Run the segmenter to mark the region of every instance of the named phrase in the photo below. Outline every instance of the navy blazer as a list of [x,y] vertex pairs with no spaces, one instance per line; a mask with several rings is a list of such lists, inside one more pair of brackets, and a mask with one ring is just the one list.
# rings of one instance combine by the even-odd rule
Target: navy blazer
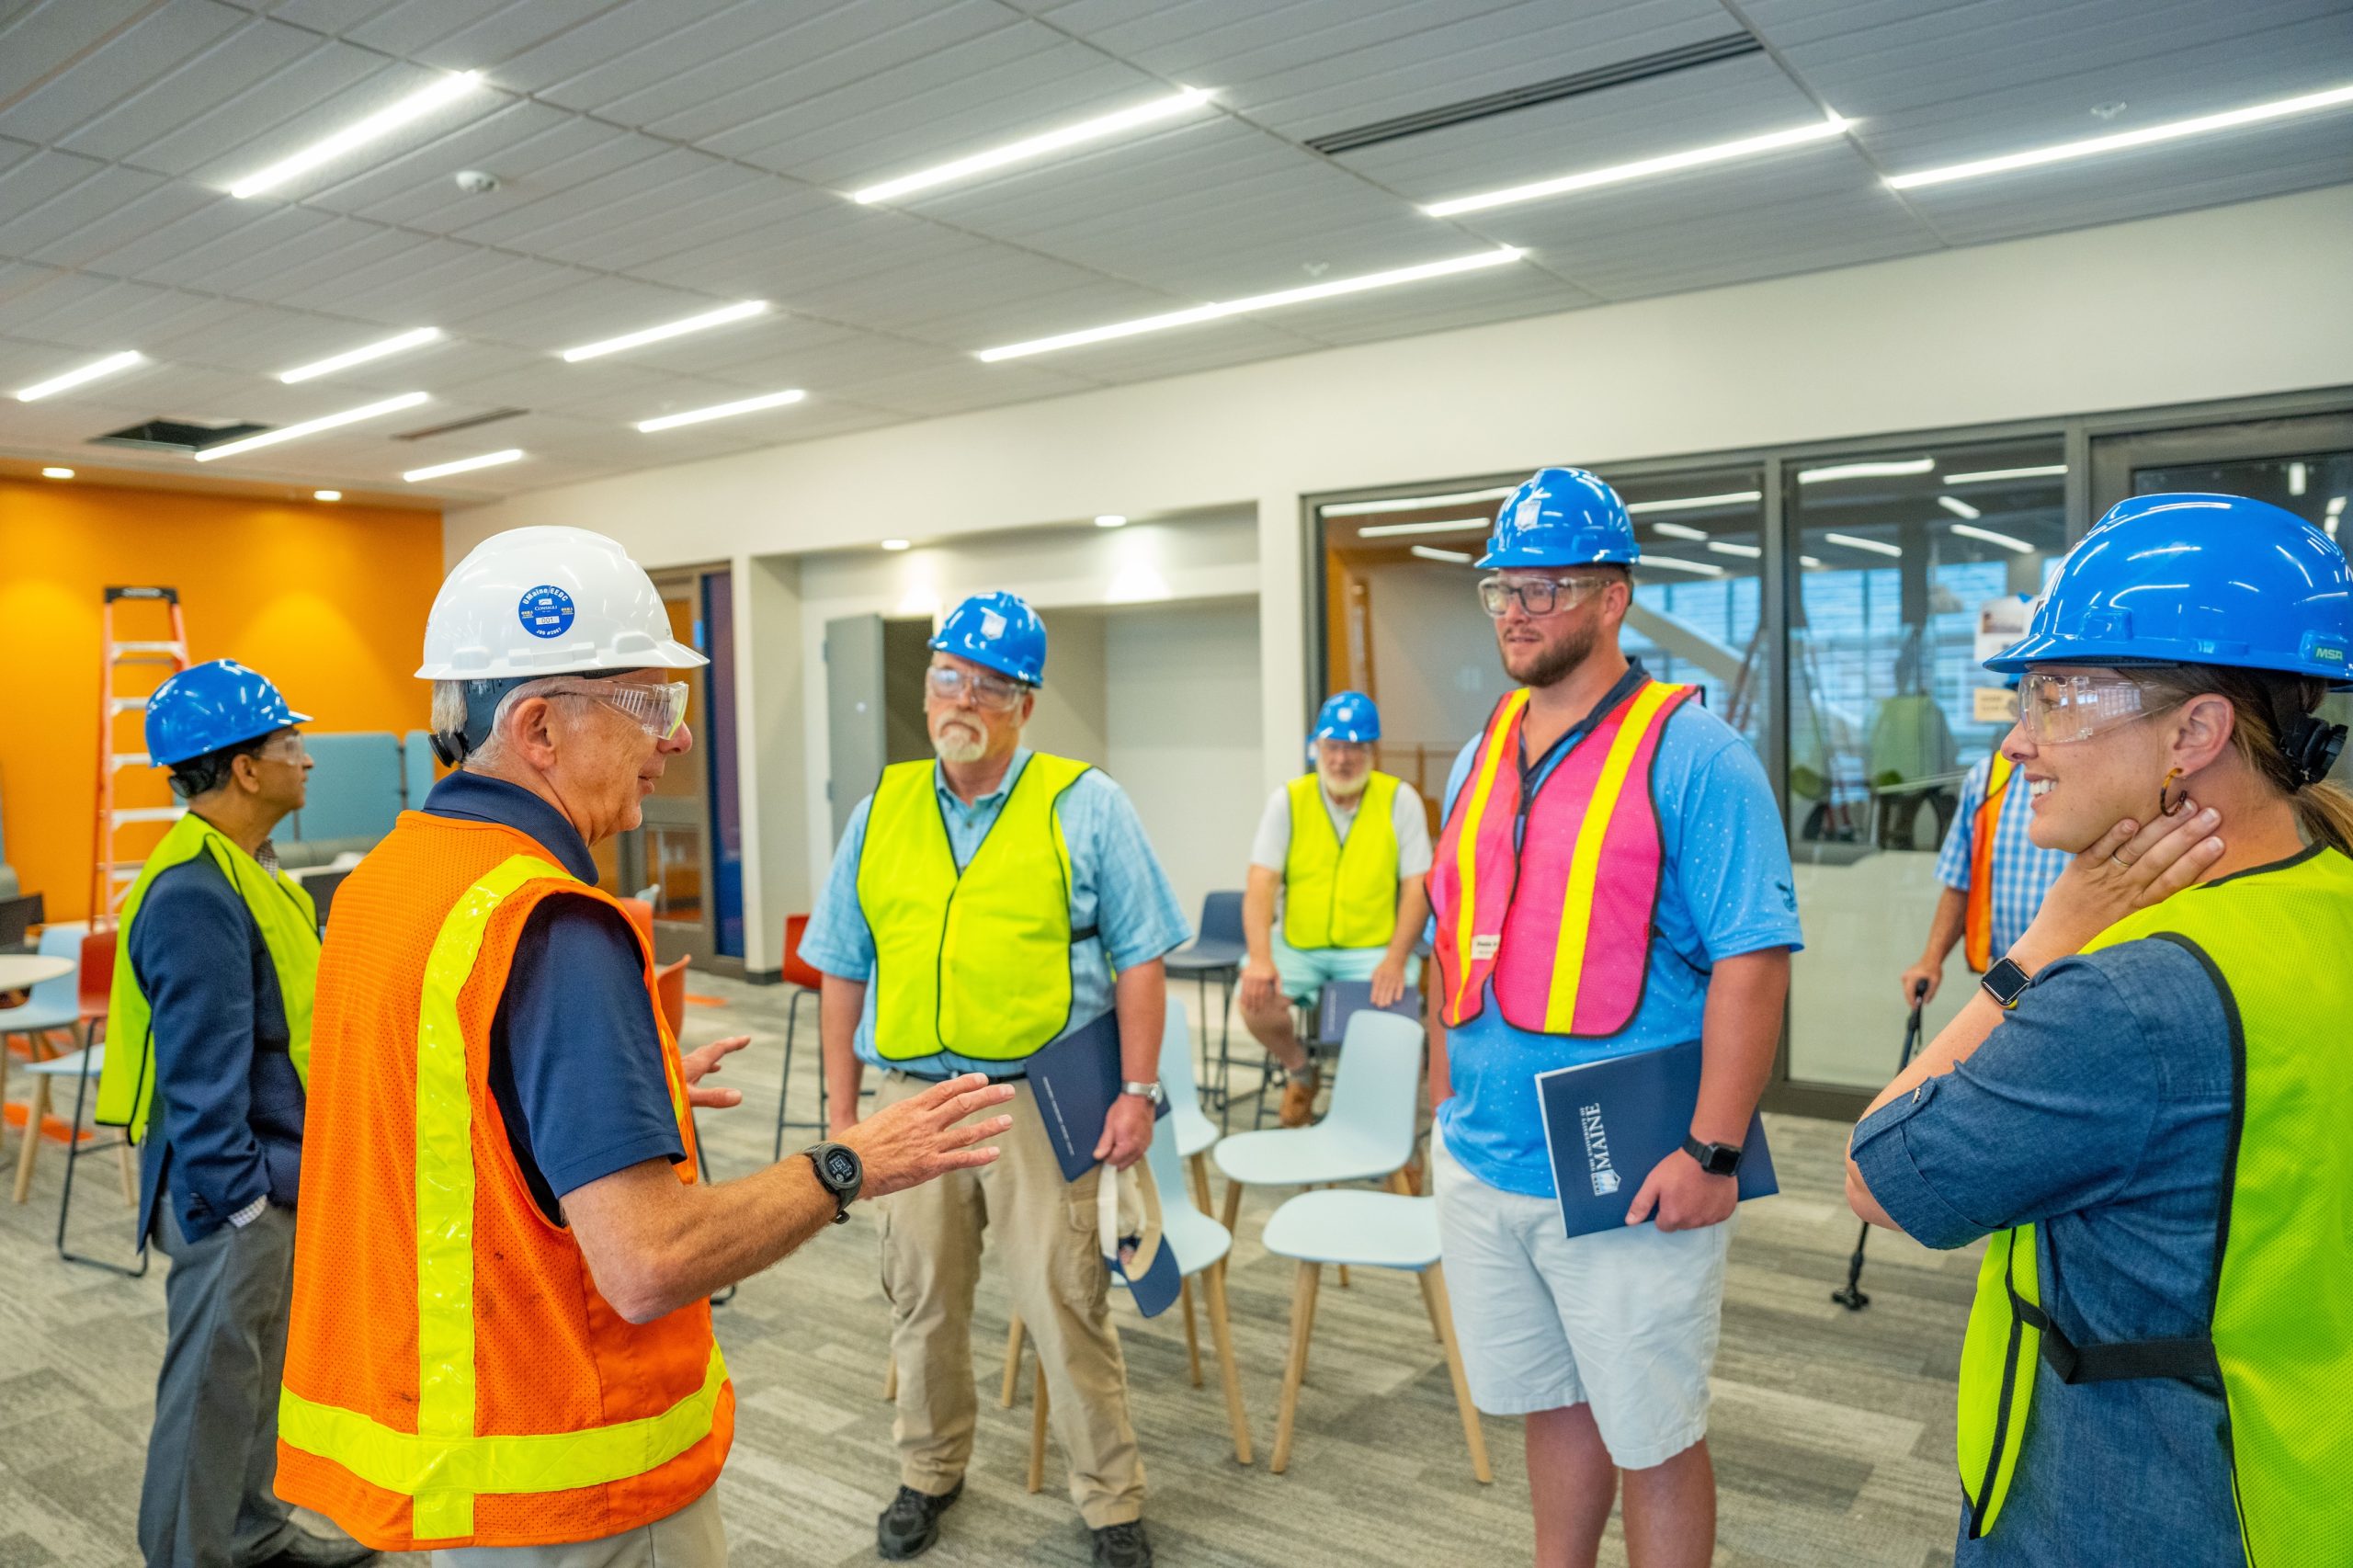
[[150,1235],[160,1194],[168,1189],[183,1235],[191,1243],[211,1233],[259,1197],[290,1208],[297,1200],[305,1096],[289,1053],[290,1032],[277,973],[261,932],[234,888],[210,854],[200,854],[154,878],[131,926],[127,955],[153,1012],[155,1096],[142,1147],[139,1236]]

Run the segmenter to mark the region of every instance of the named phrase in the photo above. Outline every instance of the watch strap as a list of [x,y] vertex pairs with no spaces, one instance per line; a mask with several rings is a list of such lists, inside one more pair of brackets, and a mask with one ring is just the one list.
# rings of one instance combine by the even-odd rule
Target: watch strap
[[[835,1199],[836,1212],[832,1222],[838,1225],[849,1220],[849,1207],[862,1188],[863,1179],[862,1165],[855,1152],[846,1145],[832,1142],[821,1142],[800,1152],[810,1160],[817,1180]],[[847,1183],[842,1179],[835,1167],[846,1160],[849,1169]]]
[[2015,1008],[2019,997],[2031,983],[2031,977],[2016,962],[2006,957],[1991,966],[1981,978],[1981,988],[2006,1010]]
[[1165,1097],[1165,1091],[1162,1085],[1157,1080],[1149,1082],[1122,1081],[1121,1093],[1143,1098],[1157,1107]]
[[1687,1135],[1682,1145],[1682,1150],[1710,1175],[1726,1176],[1735,1175],[1743,1152],[1742,1146],[1702,1142],[1694,1136]]

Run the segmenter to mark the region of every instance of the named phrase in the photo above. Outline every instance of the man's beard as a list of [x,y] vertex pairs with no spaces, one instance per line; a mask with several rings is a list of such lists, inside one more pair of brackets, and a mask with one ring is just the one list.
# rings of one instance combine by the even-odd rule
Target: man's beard
[[1318,770],[1324,788],[1328,795],[1336,801],[1352,800],[1361,795],[1369,781],[1370,771],[1370,767],[1356,774],[1352,778],[1343,779],[1333,771],[1319,764]]
[[937,755],[944,762],[960,765],[976,762],[985,755],[987,748],[985,734],[963,722],[950,722],[932,733],[931,739]]
[[1508,653],[1504,658],[1506,674],[1525,686],[1532,687],[1547,687],[1565,678],[1584,662],[1596,645],[1598,628],[1586,623],[1573,631],[1565,641],[1552,646],[1537,655],[1534,663],[1523,673],[1512,669]]

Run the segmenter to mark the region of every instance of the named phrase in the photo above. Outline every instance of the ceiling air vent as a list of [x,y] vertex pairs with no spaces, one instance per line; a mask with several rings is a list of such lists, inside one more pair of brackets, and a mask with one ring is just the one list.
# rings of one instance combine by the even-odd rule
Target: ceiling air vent
[[265,424],[239,421],[210,421],[171,416],[161,416],[89,439],[89,444],[113,446],[143,450],[190,452],[263,432],[271,427]]
[[1736,32],[1571,74],[1311,139],[1304,144],[1318,153],[1332,155],[1501,114],[1762,51],[1763,44],[1748,32]]
[[517,407],[506,407],[442,424],[392,434],[390,438],[399,441],[411,442],[442,435],[471,429],[526,414],[528,410]]

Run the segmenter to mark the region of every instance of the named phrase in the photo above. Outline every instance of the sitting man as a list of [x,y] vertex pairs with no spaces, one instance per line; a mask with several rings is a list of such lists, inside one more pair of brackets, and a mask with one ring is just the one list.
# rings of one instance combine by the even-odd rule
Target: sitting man
[[1344,690],[1322,705],[1311,738],[1316,767],[1270,796],[1254,842],[1243,913],[1249,957],[1242,971],[1239,999],[1246,1028],[1290,1075],[1279,1116],[1283,1127],[1303,1126],[1311,1118],[1320,1079],[1291,1020],[1291,1002],[1312,1002],[1325,983],[1370,980],[1375,1006],[1392,1005],[1404,992],[1407,958],[1426,918],[1425,880],[1432,855],[1424,802],[1415,789],[1372,767],[1371,744],[1380,738],[1379,711],[1366,694]]

